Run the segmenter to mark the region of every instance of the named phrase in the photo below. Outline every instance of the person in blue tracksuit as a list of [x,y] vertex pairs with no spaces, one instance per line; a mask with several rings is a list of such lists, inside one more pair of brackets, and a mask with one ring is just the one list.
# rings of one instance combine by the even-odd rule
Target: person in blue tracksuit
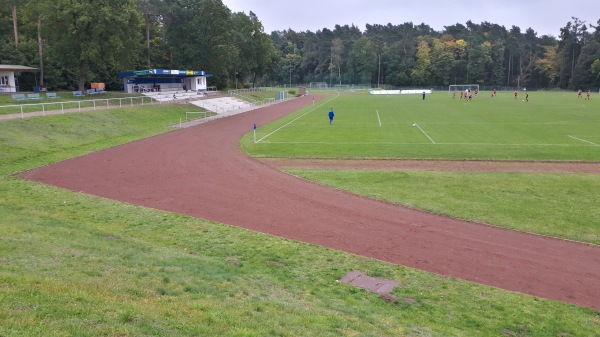
[[332,125],[334,118],[334,112],[333,108],[331,108],[328,114],[329,118],[330,125],[331,123]]

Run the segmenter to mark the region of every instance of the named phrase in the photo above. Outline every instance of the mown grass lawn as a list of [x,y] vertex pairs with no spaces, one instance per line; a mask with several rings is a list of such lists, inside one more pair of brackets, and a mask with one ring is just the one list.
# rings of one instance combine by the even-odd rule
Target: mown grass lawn
[[[117,202],[15,178],[9,174],[171,130],[165,125],[178,121],[187,107],[157,106],[0,122],[0,336],[380,336],[598,336],[600,313],[594,310],[491,288],[305,244],[180,215]],[[393,279],[402,284],[393,294],[397,300],[391,303],[365,291],[335,282],[348,271],[356,269],[375,276]]]
[[[425,158],[444,159],[555,160],[600,161],[600,99],[585,101],[567,93],[543,92],[531,92],[529,103],[513,99],[511,94],[503,92],[493,99],[483,91],[478,98],[471,101],[453,99],[446,92],[435,92],[422,101],[421,95],[373,95],[363,94],[331,96],[275,122],[261,126],[256,131],[258,143],[254,143],[253,134],[249,133],[242,140],[243,148],[252,156],[273,157],[365,158]],[[327,113],[331,107],[336,111],[333,125],[329,125]]]
[[292,174],[330,186],[373,198],[452,217],[529,232],[596,244],[600,244],[600,210],[596,205],[600,204],[600,175],[572,174],[463,172],[399,171],[339,170],[288,170]]

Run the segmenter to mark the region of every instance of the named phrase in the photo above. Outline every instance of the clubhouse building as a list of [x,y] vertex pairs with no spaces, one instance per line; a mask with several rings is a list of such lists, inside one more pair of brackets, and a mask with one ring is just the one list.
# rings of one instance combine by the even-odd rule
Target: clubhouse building
[[123,79],[123,90],[127,93],[137,93],[159,91],[186,90],[202,92],[207,90],[207,78],[214,75],[208,74],[203,71],[193,70],[179,70],[157,69],[149,69],[138,71],[122,72],[118,74],[118,77]]

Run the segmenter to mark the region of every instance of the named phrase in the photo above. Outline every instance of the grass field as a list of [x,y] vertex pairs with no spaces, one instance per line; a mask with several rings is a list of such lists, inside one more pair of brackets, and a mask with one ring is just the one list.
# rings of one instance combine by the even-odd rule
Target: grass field
[[[250,134],[244,138],[244,148],[254,156],[353,158],[415,158],[529,160],[559,160],[600,161],[600,98],[594,96],[589,102],[578,98],[575,93],[531,92],[529,102],[514,100],[512,93],[501,92],[493,99],[485,91],[470,102],[451,98],[447,92],[436,92],[422,100],[420,95],[367,95],[335,96],[281,120],[257,129],[258,144],[254,144]],[[332,106],[336,113],[334,124],[329,126],[327,112]]]
[[[116,202],[15,178],[9,174],[171,130],[166,125],[178,120],[188,108],[184,106],[152,106],[0,122],[0,336],[599,336],[600,315],[597,311],[478,285],[309,245],[179,215]],[[398,281],[402,286],[393,293],[399,300],[391,304],[370,293],[334,282],[347,271],[353,269]],[[342,124],[344,113],[339,98],[331,102],[338,112],[335,128]],[[317,124],[329,127],[325,116],[330,103],[321,108]],[[266,146],[282,146],[260,142],[256,147],[264,152]],[[282,130],[291,130],[286,127],[273,134],[285,141]],[[296,117],[273,126],[273,131]],[[356,98],[349,96],[348,108]],[[339,148],[329,153],[341,153]],[[340,156],[352,156],[351,151]]]

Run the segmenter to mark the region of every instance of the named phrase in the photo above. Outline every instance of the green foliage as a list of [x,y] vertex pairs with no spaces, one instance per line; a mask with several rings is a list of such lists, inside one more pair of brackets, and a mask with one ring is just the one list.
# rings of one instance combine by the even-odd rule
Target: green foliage
[[349,56],[349,67],[354,75],[354,83],[371,83],[373,74],[377,66],[377,61],[375,45],[371,40],[363,37],[355,42]]
[[[560,37],[538,36],[533,28],[523,30],[515,25],[508,29],[489,22],[450,25],[438,32],[425,24],[415,25],[411,22],[394,25],[367,24],[364,32],[353,25],[335,25],[334,29],[299,32],[288,30],[266,34],[258,17],[253,13],[233,13],[219,0],[188,0],[172,1],[150,0],[113,0],[99,1],[67,0],[13,1],[5,0],[8,4],[0,9],[0,62],[33,65],[40,64],[37,46],[37,18],[41,17],[41,32],[44,55],[44,84],[51,88],[80,89],[91,81],[106,82],[112,90],[121,86],[115,75],[120,71],[135,69],[164,68],[204,69],[216,76],[209,78],[209,84],[221,87],[240,85],[258,86],[275,84],[321,82],[344,84],[380,84],[398,86],[445,86],[449,84],[470,83],[512,87],[558,87],[574,89],[600,86],[600,78],[591,66],[600,51],[600,28],[575,18],[560,29]],[[14,42],[12,12],[13,4],[18,12],[19,47]],[[35,75],[23,77],[24,88],[29,89],[39,82]]]
[[416,55],[416,61],[415,68],[413,68],[411,75],[418,81],[414,84],[423,85],[428,83],[431,71],[431,59],[430,55],[431,51],[427,40],[423,38],[419,43]]
[[106,70],[125,69],[133,66],[136,62],[141,45],[141,18],[134,0],[109,0],[101,2],[58,0],[44,0],[40,5],[42,18],[44,25],[44,36],[47,36],[50,52],[58,64],[67,69],[76,69],[79,90],[84,90],[84,85],[90,81],[96,80],[92,74]]
[[238,48],[238,55],[235,62],[235,70],[240,78],[252,77],[252,87],[255,87],[257,78],[267,74],[272,73],[276,65],[279,53],[274,47],[268,35],[264,33],[262,25],[254,13],[250,12],[250,14],[240,13],[234,13],[232,16],[232,29],[235,39],[235,43]]
[[211,0],[184,0],[170,5],[167,20],[168,29],[166,33],[171,48],[172,58],[172,65],[176,67],[190,67],[194,68],[203,66],[216,76],[210,79],[213,85],[224,86],[233,66],[228,60],[235,60],[239,50],[233,43],[233,32],[229,9],[219,1]]

